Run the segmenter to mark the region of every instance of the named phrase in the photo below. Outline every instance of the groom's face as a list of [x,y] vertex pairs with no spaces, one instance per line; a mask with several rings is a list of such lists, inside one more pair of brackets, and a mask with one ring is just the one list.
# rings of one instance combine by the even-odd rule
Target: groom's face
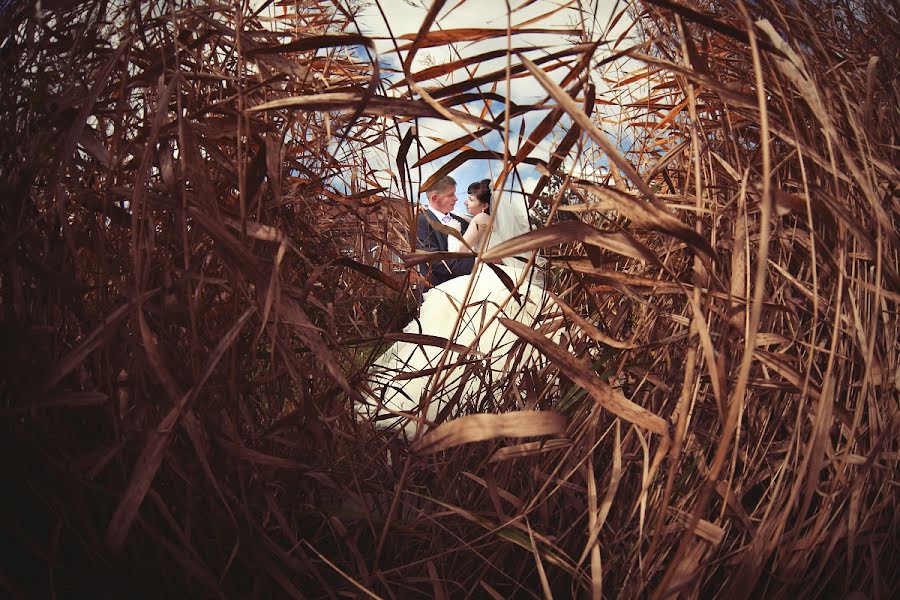
[[431,194],[429,201],[432,207],[436,210],[444,214],[451,212],[455,206],[457,197],[455,188],[448,188],[450,189],[437,190]]

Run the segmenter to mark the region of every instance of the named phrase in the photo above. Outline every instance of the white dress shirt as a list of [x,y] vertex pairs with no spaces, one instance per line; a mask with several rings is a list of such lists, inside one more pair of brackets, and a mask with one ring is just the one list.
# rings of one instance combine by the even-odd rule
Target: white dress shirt
[[436,218],[443,224],[448,225],[452,222],[456,221],[449,213],[445,214],[438,211],[429,205],[429,209]]
[[[429,206],[429,209],[436,218],[444,225],[452,228],[461,233],[461,224],[459,220],[455,218],[449,213],[445,214],[440,212]],[[459,239],[448,235],[448,252],[457,252],[461,250],[462,245]]]

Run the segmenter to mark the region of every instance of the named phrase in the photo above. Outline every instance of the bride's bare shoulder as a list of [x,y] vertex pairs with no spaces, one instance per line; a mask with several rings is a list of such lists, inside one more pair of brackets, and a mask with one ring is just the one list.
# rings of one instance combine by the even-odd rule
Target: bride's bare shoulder
[[471,223],[475,224],[479,226],[487,226],[490,222],[490,216],[485,213],[479,213],[473,217]]

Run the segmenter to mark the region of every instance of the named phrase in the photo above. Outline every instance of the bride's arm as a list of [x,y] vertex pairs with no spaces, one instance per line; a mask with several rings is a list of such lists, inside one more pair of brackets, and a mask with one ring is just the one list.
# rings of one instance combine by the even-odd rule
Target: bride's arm
[[474,217],[463,235],[464,240],[470,247],[477,248],[487,230],[490,218],[486,213],[480,213]]

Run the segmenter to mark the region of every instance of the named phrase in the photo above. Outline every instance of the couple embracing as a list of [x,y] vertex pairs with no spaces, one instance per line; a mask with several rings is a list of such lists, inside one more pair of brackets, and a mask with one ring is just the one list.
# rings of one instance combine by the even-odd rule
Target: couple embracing
[[[477,252],[486,237],[490,224],[491,188],[489,178],[469,185],[466,206],[468,213],[473,216],[471,221],[452,213],[457,199],[457,183],[452,177],[446,176],[437,181],[428,191],[429,207],[419,213],[417,221],[417,249],[435,252],[454,252],[471,249]],[[474,266],[474,256],[422,264],[419,271],[432,287],[459,276],[471,274]],[[464,247],[458,238],[452,237],[435,225],[439,224],[458,231],[465,242]]]
[[[534,327],[547,299],[534,270],[528,267],[535,261],[512,257],[487,268],[477,265],[473,256],[458,259],[435,260],[422,266],[420,271],[430,285],[420,302],[420,315],[403,329],[406,339],[392,344],[375,362],[369,372],[370,395],[367,402],[356,407],[357,412],[377,427],[395,429],[412,437],[450,414],[464,412],[476,402],[481,410],[490,410],[494,394],[501,394],[502,387],[480,388],[484,381],[498,382],[515,375],[507,371],[507,357],[519,339],[501,323],[503,319],[515,320],[529,327]],[[417,224],[417,249],[434,252],[452,252],[460,249],[460,240],[447,232],[449,227],[458,231],[468,248],[477,251],[483,246],[493,247],[530,229],[525,203],[504,195],[492,200],[489,179],[473,183],[468,189],[467,210],[474,215],[470,222],[452,213],[456,200],[456,181],[450,177],[443,177],[428,190],[429,207],[420,212]],[[434,343],[438,339],[453,342],[453,348],[443,343]],[[517,290],[514,296],[509,289],[513,284]],[[473,351],[460,353],[462,347]]]

